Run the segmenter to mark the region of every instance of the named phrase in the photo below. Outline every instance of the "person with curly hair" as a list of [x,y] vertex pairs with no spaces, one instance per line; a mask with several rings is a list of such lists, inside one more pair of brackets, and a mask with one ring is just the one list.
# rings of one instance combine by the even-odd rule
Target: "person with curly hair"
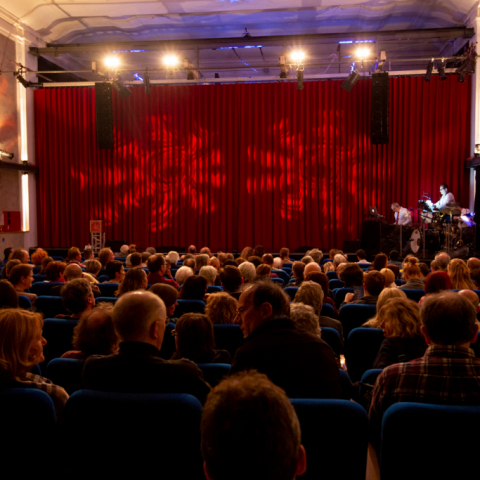
[[447,268],[447,272],[452,282],[452,289],[461,289],[459,290],[468,289],[475,290],[476,288],[472,281],[470,277],[470,272],[468,268],[466,263],[461,259],[456,258],[450,261]]
[[206,304],[206,310],[205,312],[213,324],[233,324],[235,319],[238,306],[238,301],[226,292],[219,292],[210,295],[207,299]]

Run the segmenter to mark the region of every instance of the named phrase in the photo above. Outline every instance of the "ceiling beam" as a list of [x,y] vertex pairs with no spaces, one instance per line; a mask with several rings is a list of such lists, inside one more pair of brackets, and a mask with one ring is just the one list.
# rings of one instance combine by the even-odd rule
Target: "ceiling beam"
[[473,28],[439,28],[437,29],[407,30],[397,30],[381,32],[361,32],[338,34],[317,34],[227,38],[145,41],[94,43],[50,44],[43,48],[30,47],[29,52],[36,56],[44,55],[57,56],[63,54],[86,53],[104,53],[114,51],[126,51],[135,50],[156,51],[164,49],[188,50],[195,49],[215,49],[221,47],[250,46],[276,46],[326,44],[333,44],[341,41],[372,40],[383,43],[394,42],[411,42],[432,39],[443,41],[459,38],[471,39],[475,33]]

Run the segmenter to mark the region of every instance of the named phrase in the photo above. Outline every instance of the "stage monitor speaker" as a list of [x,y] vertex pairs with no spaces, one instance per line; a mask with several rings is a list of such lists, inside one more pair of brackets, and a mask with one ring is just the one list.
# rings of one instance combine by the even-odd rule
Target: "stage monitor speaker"
[[96,122],[96,128],[97,144],[100,149],[114,149],[113,121],[112,104],[112,91],[110,83],[95,83],[95,100]]
[[374,73],[372,76],[372,101],[371,108],[372,112],[371,133],[371,140],[373,145],[389,144],[389,78],[388,73]]

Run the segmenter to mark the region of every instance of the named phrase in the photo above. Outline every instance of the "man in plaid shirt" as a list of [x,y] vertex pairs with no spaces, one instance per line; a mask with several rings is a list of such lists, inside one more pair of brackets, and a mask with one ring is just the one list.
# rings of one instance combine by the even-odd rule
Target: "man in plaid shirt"
[[439,294],[428,296],[422,307],[421,317],[422,323],[421,330],[428,345],[424,357],[405,363],[396,364],[385,368],[378,378],[374,387],[369,415],[370,415],[371,440],[374,445],[378,446],[383,415],[390,405],[399,402],[413,402],[448,405],[480,405],[480,360],[475,357],[474,351],[468,347],[477,340],[477,329],[475,309],[470,301],[454,292],[444,292]]

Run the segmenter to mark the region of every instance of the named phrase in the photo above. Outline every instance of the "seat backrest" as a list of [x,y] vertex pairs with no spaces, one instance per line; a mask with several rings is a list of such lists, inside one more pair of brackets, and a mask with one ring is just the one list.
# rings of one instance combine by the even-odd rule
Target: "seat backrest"
[[338,279],[338,275],[337,275],[336,271],[330,271],[326,273],[327,276],[329,280]]
[[380,471],[382,480],[412,479],[417,480],[429,478],[454,479],[478,478],[478,466],[475,460],[478,454],[478,443],[475,439],[480,427],[480,406],[448,406],[403,402],[395,404],[388,408],[383,417],[380,464]]
[[320,314],[322,316],[326,316],[331,318],[335,318],[335,311],[332,305],[325,303],[322,306],[322,308]]
[[347,338],[345,353],[345,358],[348,372],[353,382],[359,381],[364,373],[368,370],[372,369],[374,361],[377,355],[384,338],[383,329],[361,328],[356,328],[351,331]]
[[278,277],[282,279],[285,285],[288,284],[289,280],[290,280],[290,276],[287,272],[282,269],[283,270],[276,270],[271,272],[274,273],[275,273]]
[[332,290],[343,288],[345,285],[345,284],[342,280],[336,279],[331,279],[333,280],[329,280],[329,289]]
[[215,346],[216,349],[220,349],[227,350],[230,354],[233,360],[235,355],[236,351],[243,343],[243,333],[239,325],[235,324],[214,324],[213,327],[214,330]]
[[222,292],[224,291],[222,286],[211,285],[207,287],[207,293],[217,293]]
[[[79,390],[70,397],[66,404],[62,426],[63,436],[68,439],[65,455],[67,464],[72,470],[69,474],[76,474],[75,478],[82,478],[94,471],[96,477],[115,478],[162,478],[203,479],[202,462],[200,451],[200,422],[202,406],[196,397],[185,394],[133,394],[104,392],[88,390]],[[122,461],[114,461],[115,457]]]
[[164,335],[163,341],[160,352],[159,351],[159,356],[167,360],[171,359],[171,358],[174,353],[176,349],[175,338],[173,337],[171,332],[175,329],[175,323],[168,323],[165,330]]
[[46,275],[35,274],[35,272],[33,276],[34,280],[33,283],[42,282],[43,282],[47,279]]
[[287,295],[289,295],[290,299],[293,301],[297,292],[299,287],[291,286],[287,286],[284,290]]
[[39,296],[35,301],[35,306],[37,310],[43,314],[45,318],[53,318],[60,314],[68,315],[69,314],[64,305],[61,297],[43,296]]
[[333,294],[334,292],[334,299],[336,308],[339,309],[341,304],[344,300],[347,293],[354,293],[354,289],[352,288],[345,288],[341,287],[343,288],[338,288],[334,289]]
[[401,279],[396,279],[394,280],[396,285],[399,286],[401,286],[405,284],[405,281]]
[[344,338],[347,338],[351,330],[361,327],[367,320],[375,316],[376,312],[376,305],[360,304],[347,304],[339,309],[339,319],[342,324],[344,334]]
[[418,303],[418,302],[425,294],[424,290],[416,289],[402,289],[408,298]]
[[178,304],[175,309],[173,316],[178,318],[185,313],[205,313],[206,303],[200,300],[196,300],[178,299],[177,302]]
[[78,324],[78,320],[74,319],[63,319],[47,318],[44,320],[43,331],[43,336],[47,342],[43,349],[45,361],[40,364],[40,368],[45,375],[47,364],[53,359],[61,357],[62,354],[73,349],[72,340],[74,327]]
[[48,364],[46,368],[46,377],[57,385],[61,385],[66,390],[69,395],[82,388],[82,373],[85,360],[66,358],[53,358]]
[[198,367],[202,370],[205,381],[213,387],[217,385],[223,378],[229,374],[231,364],[215,363],[199,363]]
[[49,296],[50,294],[50,290],[55,286],[62,285],[66,284],[62,282],[36,282],[30,287],[29,291],[39,296]]
[[335,329],[330,327],[321,327],[321,337],[332,349],[337,356],[340,356],[341,352],[341,340],[339,332]]
[[102,275],[98,277],[99,283],[108,282],[110,281],[110,277],[107,275]]
[[334,479],[365,480],[368,440],[367,441],[368,418],[366,412],[362,407],[354,402],[345,400],[291,399],[300,422],[302,434],[302,443],[306,450],[308,469],[301,478],[306,480],[313,479]]
[[31,310],[32,306],[31,302],[29,298],[23,295],[19,295],[18,297],[19,307],[22,309]]
[[283,288],[285,284],[284,280],[281,278],[271,278],[272,282],[279,284],[281,288]]
[[115,293],[119,288],[119,284],[115,283],[97,283],[97,285],[101,293],[102,297],[110,297],[115,298]]
[[117,297],[103,296],[99,297],[98,296],[95,300],[96,304],[103,302],[106,302],[111,303],[115,305],[118,299]]

